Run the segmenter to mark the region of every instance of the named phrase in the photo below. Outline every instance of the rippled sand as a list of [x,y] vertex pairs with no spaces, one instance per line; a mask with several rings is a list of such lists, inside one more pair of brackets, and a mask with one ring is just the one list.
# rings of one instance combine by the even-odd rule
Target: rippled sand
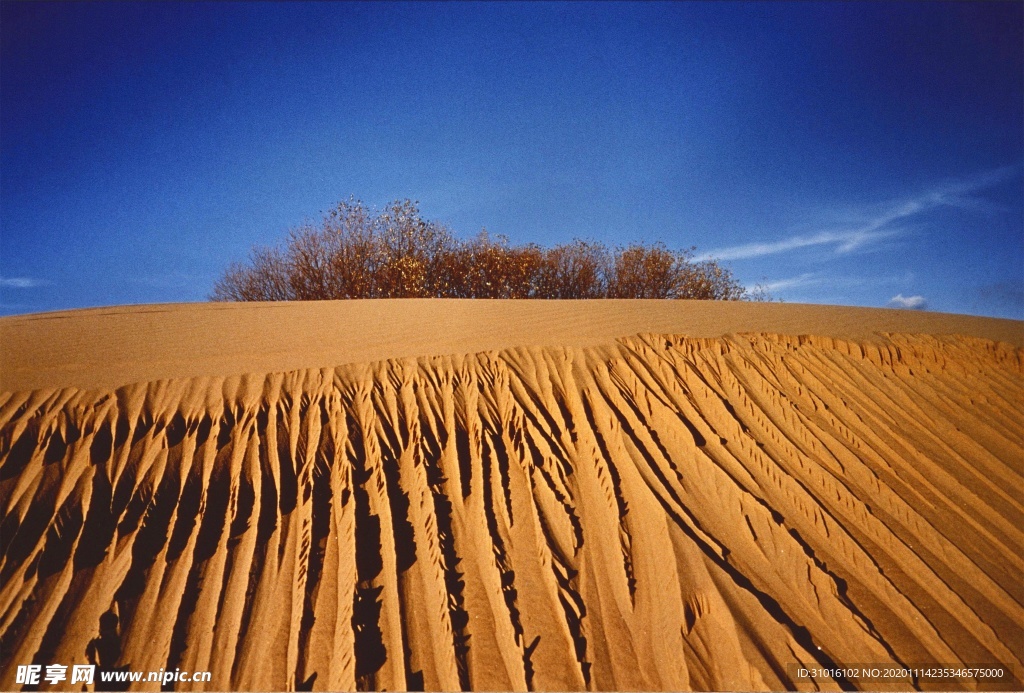
[[869,689],[1020,687],[1024,648],[1024,325],[1019,322],[897,311],[807,306],[648,301],[358,301],[309,304],[216,304],[118,308],[0,319],[0,688],[13,689],[16,664],[94,662],[105,668],[209,670],[208,690],[342,689],[663,690],[837,689],[866,683],[836,678],[797,679],[796,666],[1000,664],[1015,673],[1008,681],[871,681]]

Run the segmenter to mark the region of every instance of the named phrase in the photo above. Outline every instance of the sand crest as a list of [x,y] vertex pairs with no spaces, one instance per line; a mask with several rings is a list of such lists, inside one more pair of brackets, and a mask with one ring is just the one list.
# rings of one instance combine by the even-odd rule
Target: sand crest
[[[213,681],[178,688],[217,690],[667,690],[1021,688],[1024,668],[1024,332],[1019,322],[867,309],[677,302],[384,302],[156,306],[0,319],[0,511],[0,689],[14,689],[17,664],[97,661],[107,668],[209,670]],[[996,664],[1012,671],[1010,678],[858,682],[841,676],[801,679],[794,668]]]

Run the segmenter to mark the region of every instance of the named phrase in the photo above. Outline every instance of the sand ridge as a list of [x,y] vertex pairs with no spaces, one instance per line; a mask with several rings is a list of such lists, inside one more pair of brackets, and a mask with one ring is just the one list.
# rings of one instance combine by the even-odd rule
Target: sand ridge
[[407,357],[476,353],[523,346],[572,347],[599,346],[641,333],[679,334],[694,337],[718,337],[736,333],[809,334],[859,340],[878,340],[883,333],[965,334],[1024,347],[1024,322],[916,311],[739,302],[648,300],[591,300],[569,301],[523,300],[376,299],[368,300],[258,303],[171,304],[90,309],[0,318],[0,391],[66,387],[107,388],[159,379],[278,372]]
[[[427,355],[277,372],[156,379],[116,388],[50,388],[0,393],[0,639],[0,688],[12,688],[13,662],[81,660],[105,615],[116,623],[117,667],[210,670],[210,690],[334,689],[665,690],[837,689],[857,684],[840,678],[795,680],[793,665],[999,663],[1015,673],[995,687],[1020,688],[1024,651],[1024,500],[1020,497],[1024,472],[1024,352],[1019,345],[971,335],[877,334],[859,338],[763,333],[723,336],[649,332],[593,346],[514,346],[459,355]],[[873,689],[992,687],[984,681],[907,681],[870,684]]]

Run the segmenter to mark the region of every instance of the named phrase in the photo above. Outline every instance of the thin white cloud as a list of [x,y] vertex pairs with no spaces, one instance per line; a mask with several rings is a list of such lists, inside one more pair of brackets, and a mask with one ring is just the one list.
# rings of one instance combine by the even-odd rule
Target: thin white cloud
[[756,286],[771,292],[775,292],[822,283],[823,279],[814,273],[805,273],[798,276],[770,281],[758,285]]
[[986,208],[991,205],[988,201],[975,197],[973,193],[993,187],[1010,180],[1020,172],[1020,165],[1014,164],[993,169],[961,180],[948,182],[937,190],[935,194],[939,201],[943,204],[971,209]]
[[988,210],[992,204],[975,196],[976,192],[992,187],[1009,179],[1018,171],[1019,166],[1006,166],[963,179],[942,184],[913,198],[889,204],[879,211],[860,213],[861,221],[853,228],[823,230],[815,234],[794,235],[780,240],[750,243],[711,250],[696,257],[697,261],[714,259],[723,261],[756,258],[813,247],[832,246],[836,254],[844,254],[873,245],[884,239],[899,235],[905,230],[900,223],[918,215],[946,206],[967,210]]
[[914,274],[909,272],[902,275],[868,276],[836,275],[818,272],[809,272],[792,277],[770,280],[766,279],[755,285],[747,286],[748,291],[762,289],[771,292],[784,292],[805,287],[826,285],[832,288],[854,288],[868,286],[879,286],[889,284],[904,284],[914,280]]
[[47,281],[23,277],[0,277],[0,287],[6,288],[23,289],[33,288],[46,285]]
[[746,244],[710,251],[696,257],[695,261],[714,259],[723,261],[761,257],[809,247],[830,245],[834,245],[837,253],[847,253],[886,237],[897,235],[897,230],[876,231],[863,229],[852,231],[827,231],[808,236],[794,236],[778,241]]
[[917,295],[904,297],[902,294],[897,294],[890,299],[888,306],[896,308],[915,310],[925,310],[927,307],[927,301],[923,296]]

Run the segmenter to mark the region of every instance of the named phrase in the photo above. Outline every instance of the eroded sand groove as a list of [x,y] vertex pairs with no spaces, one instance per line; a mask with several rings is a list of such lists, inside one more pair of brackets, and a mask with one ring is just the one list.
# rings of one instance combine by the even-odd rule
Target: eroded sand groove
[[280,374],[156,381],[108,391],[51,390],[0,394],[0,689],[14,689],[15,664],[95,661],[106,668],[209,670],[212,689],[726,689],[847,687],[848,680],[791,680],[790,663],[996,663],[1022,670],[1024,655],[1024,501],[1024,350],[972,338],[890,335],[885,343],[862,344],[830,338],[749,335],[707,340],[649,334],[594,349],[524,348],[466,356],[411,359]]

